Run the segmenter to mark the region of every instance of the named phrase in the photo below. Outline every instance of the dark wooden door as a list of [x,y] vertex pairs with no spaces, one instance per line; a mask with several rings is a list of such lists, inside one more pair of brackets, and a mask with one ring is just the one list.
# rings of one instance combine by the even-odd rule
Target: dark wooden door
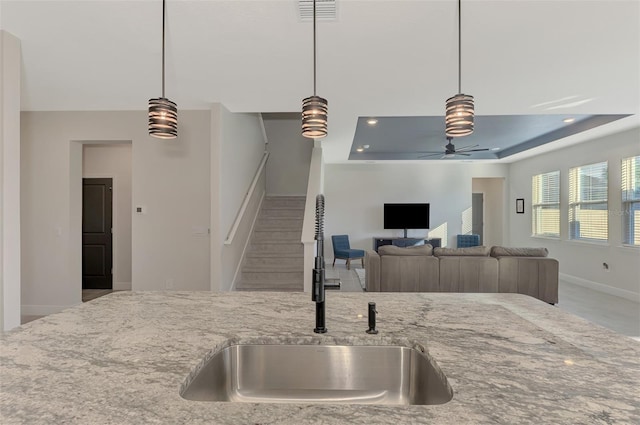
[[112,269],[112,179],[106,178],[83,178],[82,243],[82,253],[83,289],[112,289],[113,282]]

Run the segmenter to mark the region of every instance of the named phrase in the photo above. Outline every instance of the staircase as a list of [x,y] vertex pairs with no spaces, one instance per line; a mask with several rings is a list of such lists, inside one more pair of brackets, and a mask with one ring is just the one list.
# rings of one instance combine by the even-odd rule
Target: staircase
[[304,270],[303,245],[301,241],[305,202],[305,196],[267,196],[264,200],[253,233],[250,246],[247,250],[243,262],[240,279],[236,286],[236,290],[243,291],[303,291]]

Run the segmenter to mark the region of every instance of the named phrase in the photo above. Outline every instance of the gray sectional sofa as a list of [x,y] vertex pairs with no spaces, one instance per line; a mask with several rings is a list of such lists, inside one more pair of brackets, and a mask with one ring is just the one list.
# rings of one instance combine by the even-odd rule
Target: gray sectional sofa
[[509,292],[529,295],[551,304],[558,303],[558,261],[547,257],[548,253],[547,248],[510,248],[497,246],[491,247],[482,246],[466,248],[433,248],[429,245],[403,248],[394,246],[381,246],[377,252],[370,250],[365,252],[366,290],[372,292]]

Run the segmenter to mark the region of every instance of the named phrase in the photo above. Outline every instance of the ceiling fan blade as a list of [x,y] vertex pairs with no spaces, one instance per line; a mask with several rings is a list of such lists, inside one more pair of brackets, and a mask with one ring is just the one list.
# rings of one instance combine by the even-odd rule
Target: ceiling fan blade
[[456,157],[463,156],[470,156],[470,154],[463,153],[459,153],[455,152],[457,153],[448,153],[443,155],[440,159],[455,159]]
[[473,149],[465,151],[466,152],[473,152],[486,151],[490,150],[487,148],[483,148],[479,149]]
[[433,153],[432,153],[425,155],[418,156],[418,158],[424,158],[431,157],[435,156],[440,155],[443,153],[441,152],[435,152]]
[[480,146],[477,144],[475,145],[471,145],[467,146],[457,149],[456,148],[456,152],[466,151],[477,147]]

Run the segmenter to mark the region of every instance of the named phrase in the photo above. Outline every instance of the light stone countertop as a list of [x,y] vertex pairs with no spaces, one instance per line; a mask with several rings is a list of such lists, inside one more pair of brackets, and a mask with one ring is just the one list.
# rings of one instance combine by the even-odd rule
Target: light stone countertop
[[[519,294],[347,293],[327,292],[327,335],[313,334],[315,305],[305,293],[118,292],[24,325],[0,337],[0,423],[7,424],[313,424],[635,424],[640,424],[640,343],[583,320],[535,299]],[[273,343],[284,342],[368,345],[381,343],[420,344],[426,348],[446,375],[455,395],[446,405],[406,406],[339,404],[262,404],[186,401],[178,393],[190,372],[210,353],[234,342]],[[377,302],[379,335],[367,335],[367,301]]]

